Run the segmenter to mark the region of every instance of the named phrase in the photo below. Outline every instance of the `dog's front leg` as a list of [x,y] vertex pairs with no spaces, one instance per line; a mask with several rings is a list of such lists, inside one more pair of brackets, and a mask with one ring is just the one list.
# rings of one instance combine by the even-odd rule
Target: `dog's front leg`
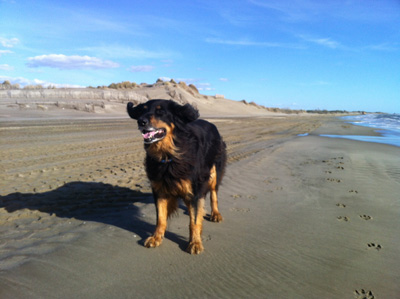
[[166,229],[167,225],[168,209],[168,200],[164,198],[157,198],[156,203],[157,223],[155,231],[153,235],[146,239],[145,244],[144,242],[145,247],[149,248],[154,247],[158,247],[162,242]]
[[202,242],[201,236],[202,232],[202,224],[204,213],[204,197],[203,197],[188,203],[188,207],[190,218],[190,241],[188,246],[187,251],[192,254],[197,254],[201,253],[204,249]]

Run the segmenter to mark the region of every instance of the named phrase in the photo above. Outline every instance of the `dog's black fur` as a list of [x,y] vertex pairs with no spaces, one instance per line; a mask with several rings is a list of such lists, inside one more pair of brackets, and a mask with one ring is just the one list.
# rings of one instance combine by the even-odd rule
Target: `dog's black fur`
[[154,235],[148,238],[145,243],[145,247],[156,247],[161,244],[165,231],[167,218],[177,209],[179,197],[183,199],[188,208],[190,217],[190,241],[188,249],[189,253],[198,254],[203,250],[201,238],[204,199],[207,193],[211,191],[211,204],[212,210],[210,219],[215,222],[220,222],[222,217],[218,210],[217,201],[217,192],[224,173],[226,162],[226,146],[215,125],[207,121],[198,119],[199,115],[198,111],[188,104],[182,105],[170,100],[152,100],[134,107],[133,103],[128,103],[127,110],[129,116],[137,121],[139,129],[142,133],[144,139],[146,154],[145,164],[147,175],[151,183],[157,211],[157,226]]

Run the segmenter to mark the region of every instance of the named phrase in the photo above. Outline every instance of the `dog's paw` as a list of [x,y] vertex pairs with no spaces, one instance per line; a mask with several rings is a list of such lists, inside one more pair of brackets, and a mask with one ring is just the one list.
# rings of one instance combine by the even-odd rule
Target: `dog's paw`
[[191,254],[200,254],[203,250],[204,252],[204,248],[201,242],[193,241],[192,243],[191,241],[187,249],[187,252]]
[[221,222],[223,219],[222,215],[218,212],[212,212],[210,218],[211,221],[214,222]]
[[160,246],[162,242],[162,238],[156,238],[155,236],[151,236],[147,238],[144,244],[144,246],[148,248],[152,248]]

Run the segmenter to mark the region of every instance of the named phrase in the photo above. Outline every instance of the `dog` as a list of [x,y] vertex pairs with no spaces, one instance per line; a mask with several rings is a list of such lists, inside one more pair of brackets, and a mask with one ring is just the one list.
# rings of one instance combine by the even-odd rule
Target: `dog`
[[135,106],[130,101],[127,105],[127,111],[130,117],[137,120],[138,128],[142,134],[146,153],[145,164],[146,173],[150,181],[156,208],[157,222],[154,234],[145,240],[144,246],[148,248],[161,246],[167,225],[167,219],[178,209],[179,199],[183,199],[190,215],[190,237],[187,251],[192,254],[200,254],[204,249],[201,238],[205,196],[210,192],[211,211],[210,220],[214,222],[221,222],[223,219],[219,211],[217,193],[225,171],[226,161],[226,146],[215,125],[207,121],[199,119],[199,111],[189,104],[181,105],[171,100],[151,100],[145,103]]

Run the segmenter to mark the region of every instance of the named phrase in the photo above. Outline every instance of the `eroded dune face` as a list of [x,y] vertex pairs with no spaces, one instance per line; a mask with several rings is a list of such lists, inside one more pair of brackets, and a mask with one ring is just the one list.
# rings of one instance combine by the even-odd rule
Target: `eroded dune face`
[[197,108],[202,116],[234,116],[265,115],[272,114],[271,110],[261,106],[243,101],[239,102],[227,99],[222,95],[211,96],[200,94],[195,85],[188,85],[183,82],[177,83],[173,81],[167,82],[158,81],[154,84],[146,84],[134,85],[134,87],[117,89],[109,88],[87,88],[23,89],[0,90],[0,116],[15,117],[29,118],[44,117],[60,117],[60,115],[66,117],[80,116],[89,117],[84,113],[99,114],[103,116],[125,116],[126,102],[132,102],[135,104],[143,103],[151,99],[162,99],[173,100],[181,104],[189,103]]

